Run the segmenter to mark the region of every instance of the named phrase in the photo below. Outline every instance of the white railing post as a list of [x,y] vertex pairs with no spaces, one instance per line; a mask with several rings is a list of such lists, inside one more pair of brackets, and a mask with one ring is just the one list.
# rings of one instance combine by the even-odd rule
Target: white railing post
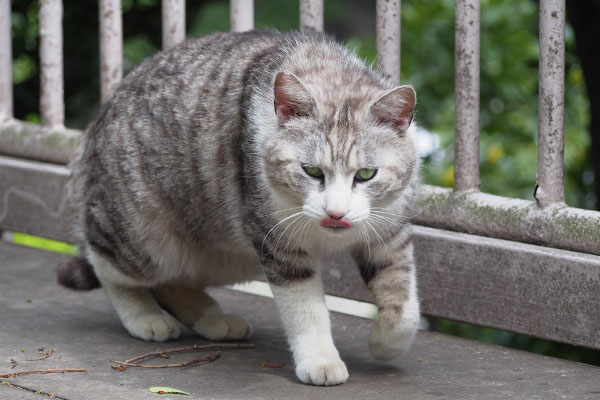
[[479,123],[480,101],[480,0],[456,0],[455,55],[455,138],[454,191],[459,192],[478,191],[480,182],[479,165]]
[[121,0],[100,0],[99,7],[100,33],[100,56],[101,102],[105,103],[115,91],[123,76],[122,67],[123,62],[122,47],[123,38],[122,31],[122,21]]
[[324,28],[323,0],[300,0],[300,31],[310,31],[323,32]]
[[11,4],[10,0],[0,0],[0,122],[5,119],[13,116],[13,103],[12,80],[12,58],[11,13]]
[[40,110],[42,125],[47,127],[64,126],[64,111],[63,64],[62,15],[63,12],[61,0],[45,0],[40,2],[39,16],[40,34]]
[[170,48],[185,39],[185,0],[162,0],[162,44],[163,50]]
[[377,58],[377,68],[388,75],[395,84],[400,84],[401,75],[401,0],[376,0],[376,36]]
[[241,32],[251,30],[254,28],[254,0],[230,0],[230,21],[231,31],[236,32]]
[[565,54],[565,0],[541,0],[540,5],[540,45],[538,117],[539,121],[538,142],[538,173],[535,197],[540,206],[544,207],[554,204],[564,204],[563,166],[564,138],[564,94]]

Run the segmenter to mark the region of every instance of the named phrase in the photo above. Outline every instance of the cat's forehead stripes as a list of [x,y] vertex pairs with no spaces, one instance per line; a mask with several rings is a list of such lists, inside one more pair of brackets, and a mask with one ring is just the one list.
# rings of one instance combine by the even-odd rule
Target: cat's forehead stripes
[[331,123],[325,126],[324,139],[324,147],[322,157],[322,162],[324,167],[332,170],[341,168],[345,173],[351,173],[354,169],[358,168],[358,155],[357,134],[359,134],[360,130],[356,123],[350,101],[344,101],[340,107],[335,109],[326,119]]

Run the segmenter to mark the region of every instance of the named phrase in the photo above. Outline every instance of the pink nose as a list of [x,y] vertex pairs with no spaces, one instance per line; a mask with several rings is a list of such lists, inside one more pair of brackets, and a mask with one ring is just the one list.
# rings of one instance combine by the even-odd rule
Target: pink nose
[[339,220],[343,218],[346,214],[346,212],[345,211],[331,210],[327,209],[326,212],[330,217],[331,218],[335,220]]

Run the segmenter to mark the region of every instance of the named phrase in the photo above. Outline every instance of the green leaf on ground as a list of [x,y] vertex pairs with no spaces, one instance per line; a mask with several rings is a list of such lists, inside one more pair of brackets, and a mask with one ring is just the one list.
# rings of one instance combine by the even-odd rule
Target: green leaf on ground
[[16,232],[13,235],[13,243],[36,248],[48,251],[71,255],[76,255],[78,252],[78,247],[74,245],[67,243],[54,240]]
[[150,392],[160,394],[175,394],[186,395],[190,395],[190,393],[169,387],[150,387],[149,390]]

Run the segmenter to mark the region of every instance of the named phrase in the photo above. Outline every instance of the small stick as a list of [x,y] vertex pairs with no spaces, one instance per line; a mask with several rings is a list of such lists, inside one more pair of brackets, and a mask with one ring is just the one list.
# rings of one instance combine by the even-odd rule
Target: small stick
[[14,387],[28,392],[47,396],[47,397],[58,400],[69,400],[67,399],[59,396],[54,394],[55,393],[48,393],[41,390],[32,389],[27,387],[23,386],[7,381],[3,381],[0,383],[9,387]]
[[163,357],[167,354],[177,353],[181,352],[211,349],[226,349],[232,348],[236,349],[251,348],[255,348],[255,344],[239,343],[221,343],[217,344],[196,345],[163,350],[159,350],[140,355],[132,358],[125,361],[125,363],[132,363],[146,358],[155,357]]
[[38,373],[42,373],[46,374],[51,373],[74,372],[87,372],[87,370],[85,369],[47,369],[45,370],[37,370],[19,371],[11,373],[4,374],[0,374],[1,379],[2,378],[9,378],[21,375],[31,374]]
[[50,357],[50,355],[56,350],[53,348],[51,348],[45,355],[40,358],[32,359],[26,359],[26,361],[39,361],[44,360]]
[[[205,361],[210,363],[216,361],[220,356],[220,352],[203,357],[194,359],[186,362],[185,363],[175,364],[151,365],[141,364],[137,364],[125,361],[125,362],[116,361],[110,360],[111,363],[119,364],[119,366],[137,367],[144,368],[168,368],[185,367],[199,363]],[[120,368],[118,367],[113,367],[113,369]]]

